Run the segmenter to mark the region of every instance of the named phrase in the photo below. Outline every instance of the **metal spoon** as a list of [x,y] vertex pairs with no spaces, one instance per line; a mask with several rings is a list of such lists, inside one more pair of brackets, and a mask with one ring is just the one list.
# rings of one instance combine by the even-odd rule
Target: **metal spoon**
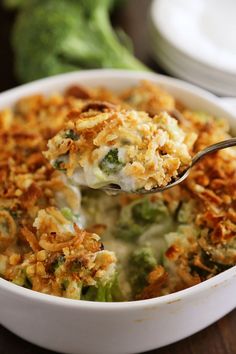
[[119,186],[115,185],[109,185],[102,188],[102,190],[108,193],[109,194],[128,193],[141,194],[150,194],[155,193],[162,192],[177,185],[186,179],[188,176],[192,167],[200,160],[207,155],[216,151],[230,147],[235,146],[236,146],[236,138],[230,138],[232,139],[225,140],[209,146],[204,149],[196,154],[193,158],[190,165],[174,180],[165,186],[163,187],[157,187],[150,190],[146,190],[143,188],[139,190],[132,192],[127,192],[122,190]]

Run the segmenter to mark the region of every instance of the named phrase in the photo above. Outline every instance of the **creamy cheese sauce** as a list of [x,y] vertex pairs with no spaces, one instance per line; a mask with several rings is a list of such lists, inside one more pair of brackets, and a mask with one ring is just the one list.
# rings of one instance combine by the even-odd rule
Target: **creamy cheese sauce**
[[164,235],[176,228],[176,225],[171,218],[164,218],[161,223],[156,223],[147,228],[140,237],[136,241],[132,242],[123,241],[122,239],[116,238],[114,231],[115,226],[121,215],[121,208],[118,201],[119,196],[115,196],[111,197],[100,191],[87,190],[84,195],[82,194],[82,210],[85,216],[86,222],[86,227],[88,228],[93,225],[100,224],[106,225],[105,231],[100,236],[105,248],[116,253],[118,261],[119,277],[119,281],[122,287],[122,291],[127,299],[131,298],[131,287],[129,281],[129,255],[140,246],[151,246],[155,253],[156,258],[159,263],[162,259],[163,255],[167,248],[167,243]]
[[98,166],[94,165],[87,165],[82,168],[77,168],[73,174],[69,179],[74,185],[81,186],[87,186],[91,188],[98,189],[109,184],[113,184],[118,185],[122,188],[121,189],[125,191],[129,191],[136,190],[137,186],[135,177],[127,176],[123,170],[115,174],[109,175],[104,174]]

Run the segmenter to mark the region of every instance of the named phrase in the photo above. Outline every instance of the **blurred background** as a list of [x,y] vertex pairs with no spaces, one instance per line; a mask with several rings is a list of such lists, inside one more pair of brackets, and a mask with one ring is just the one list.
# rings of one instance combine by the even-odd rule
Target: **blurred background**
[[[147,15],[151,2],[150,0],[116,0],[116,4],[109,11],[105,10],[108,14],[111,22],[112,30],[116,31],[119,28],[123,30],[123,36],[126,32],[127,37],[123,40],[136,57],[155,71],[159,71],[159,68],[151,58],[150,47],[148,41]],[[18,44],[17,49],[12,43],[14,27],[18,19],[24,11],[24,5],[27,0],[0,0],[0,64],[0,91],[4,91],[25,81],[30,81],[26,72],[23,78],[18,76],[16,68],[18,60],[17,59],[20,55],[18,54],[19,50],[25,51],[26,49],[22,47],[22,41],[17,39]],[[32,59],[32,54],[24,62],[24,67]],[[42,3],[48,3],[52,0],[47,1],[42,0],[37,1],[43,8]],[[30,32],[25,28],[26,37]],[[27,25],[31,27],[31,21],[27,21]],[[36,42],[37,40],[37,34],[33,35]],[[32,45],[30,37],[29,40],[29,45]],[[35,52],[35,48],[32,48],[32,53]],[[63,1],[68,4],[70,0]],[[93,65],[90,67],[98,67],[98,65]],[[30,0],[31,4],[36,1]],[[52,2],[53,6],[57,0]],[[87,28],[83,28],[84,33]],[[32,26],[30,31],[33,31]],[[41,46],[38,43],[38,48]],[[80,64],[77,68],[80,69]],[[54,26],[51,27],[53,31]],[[103,2],[109,2],[101,0]]]
[[0,22],[1,26],[0,39],[1,43],[0,90],[2,91],[15,85],[48,76],[70,71],[97,68],[115,68],[135,70],[151,70],[184,79],[209,90],[221,96],[236,96],[236,0],[230,0],[91,0],[1,0]]
[[203,87],[221,96],[236,96],[236,0],[228,0],[104,0],[1,0],[0,21],[1,25],[0,40],[1,45],[0,90],[2,91],[21,83],[56,74],[69,71],[96,68],[118,68],[134,70],[151,70],[184,79]]

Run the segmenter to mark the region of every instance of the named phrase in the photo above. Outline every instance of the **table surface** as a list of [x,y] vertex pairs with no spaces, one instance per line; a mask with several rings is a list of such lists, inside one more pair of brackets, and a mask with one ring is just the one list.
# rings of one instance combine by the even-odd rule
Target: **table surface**
[[[235,334],[236,322],[236,310],[235,310],[206,329],[188,338],[171,345],[149,352],[151,354],[210,354],[236,354],[236,338]],[[118,11],[115,15],[113,20],[115,25],[119,25],[133,38],[135,52],[137,56],[154,70],[158,72],[163,72],[151,59],[148,39],[147,26],[147,16],[150,0],[129,0],[128,4]],[[9,32],[15,15],[7,12],[0,8],[0,92],[17,85],[17,81],[14,77],[13,68],[13,56],[10,48],[9,39]],[[49,354],[53,352],[42,349],[22,340],[4,328],[0,326],[0,354]]]

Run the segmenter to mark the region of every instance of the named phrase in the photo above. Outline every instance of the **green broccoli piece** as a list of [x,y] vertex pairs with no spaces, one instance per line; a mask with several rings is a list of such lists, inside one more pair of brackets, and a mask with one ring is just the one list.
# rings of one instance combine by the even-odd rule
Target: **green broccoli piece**
[[12,281],[13,283],[26,288],[31,289],[32,289],[32,284],[30,278],[27,273],[25,268],[19,270]]
[[121,6],[127,1],[125,0],[110,0],[110,9],[113,10],[111,9],[116,8]]
[[27,1],[30,1],[28,0],[3,0],[3,3],[4,7],[10,10],[20,9],[21,8],[26,5]]
[[79,138],[79,136],[74,130],[70,129],[68,130],[66,130],[63,137],[67,139],[72,139],[70,140],[77,141]]
[[[112,299],[109,287],[107,286],[100,286],[98,287],[92,286],[90,287],[86,287],[82,290],[82,294],[81,299],[83,300],[92,301],[107,302],[111,302],[112,300]],[[83,294],[84,292],[84,296]]]
[[148,224],[161,221],[164,217],[168,215],[168,210],[167,208],[161,200],[153,202],[152,202],[148,199],[141,199],[139,202],[132,207],[132,214],[134,221],[140,224]]
[[67,207],[65,207],[60,210],[63,216],[68,220],[72,222],[74,222],[74,218],[75,218],[73,213],[71,209]]
[[[79,273],[82,268],[86,275],[86,270],[83,264],[80,259],[76,259],[70,263],[70,272],[67,277],[61,279],[60,283],[61,289],[63,292],[63,296],[74,299],[92,301],[106,302],[117,301],[121,301],[123,297],[118,281],[118,275],[116,270],[113,274],[109,274],[109,277],[105,277],[102,279],[96,281],[95,285],[88,285],[83,282],[83,279],[77,277],[75,273]],[[64,273],[62,268],[62,273],[60,273],[60,267],[64,265],[65,259],[62,255],[59,255],[51,265],[52,272],[57,276]]]
[[129,258],[129,277],[132,290],[134,294],[137,294],[146,286],[147,282],[147,276],[157,265],[157,261],[153,251],[150,247],[143,247],[137,249],[132,253],[131,254]]
[[118,153],[118,149],[116,148],[113,149],[112,148],[102,160],[99,165],[100,169],[107,175],[114,174],[120,171],[124,164],[123,163],[119,161]]
[[125,241],[128,242],[132,242],[138,239],[141,234],[143,233],[144,229],[143,227],[137,224],[130,222],[124,222],[120,221],[116,226],[114,232],[115,237]]
[[[121,291],[118,281],[118,274],[115,270],[113,274],[109,274],[109,277],[105,277],[102,279],[96,281],[95,285],[88,285],[83,282],[83,279],[77,280],[76,273],[80,272],[82,268],[86,275],[86,270],[83,264],[79,259],[75,259],[70,265],[70,274],[66,277],[61,279],[60,284],[61,289],[63,292],[63,296],[69,298],[81,300],[93,301],[106,302],[118,301],[122,301],[124,297]],[[63,256],[59,255],[51,265],[52,272],[60,277],[60,267],[64,265],[65,260]],[[63,275],[63,268],[62,273]]]
[[59,267],[64,264],[65,260],[65,259],[64,255],[59,255],[51,264],[51,270],[53,273],[56,272]]
[[30,0],[21,10],[18,14],[15,25],[13,29],[13,37],[12,41],[15,57],[15,68],[17,76],[21,81],[25,82],[52,75],[81,69],[100,68],[120,68],[138,70],[147,70],[147,68],[134,57],[119,41],[110,23],[109,15],[109,11],[114,1],[109,0],[47,0]]
[[71,209],[67,207],[64,207],[60,210],[62,214],[69,222],[70,220],[73,224],[75,223],[77,224],[78,223],[80,219],[80,215],[79,213],[75,214]]
[[83,287],[82,290],[81,300],[94,301],[105,302],[120,301],[124,298],[123,297],[118,281],[117,274],[115,274],[114,278],[107,283],[105,284],[99,284],[96,286]]
[[16,222],[21,218],[22,212],[21,210],[16,210],[6,209],[9,210],[10,213],[13,218]]
[[[18,9],[26,5],[27,3],[28,2],[33,0],[3,0],[3,5],[8,9]],[[112,9],[121,6],[122,4],[125,0],[110,0],[110,9]],[[39,1],[41,0],[37,0]],[[68,0],[70,1],[72,0]]]
[[165,218],[169,218],[169,213],[167,208],[163,202],[159,200],[153,202],[146,198],[142,198],[124,207],[121,212],[120,218],[114,229],[114,233],[116,237],[128,242],[132,242],[138,239],[145,230],[152,224],[161,222]]
[[26,275],[25,280],[23,287],[27,288],[28,289],[32,289],[32,283],[29,277],[27,276]]
[[61,283],[61,289],[64,291],[66,291],[67,287],[68,289],[69,284],[69,280],[67,279],[63,279]]
[[63,172],[67,171],[65,167],[64,169],[65,163],[67,163],[69,158],[68,154],[65,154],[60,156],[52,162],[52,164],[53,168],[54,168]]
[[61,166],[63,165],[61,164],[64,164],[64,161],[59,159],[56,159],[53,164],[53,167],[58,170],[64,172],[67,170]]

